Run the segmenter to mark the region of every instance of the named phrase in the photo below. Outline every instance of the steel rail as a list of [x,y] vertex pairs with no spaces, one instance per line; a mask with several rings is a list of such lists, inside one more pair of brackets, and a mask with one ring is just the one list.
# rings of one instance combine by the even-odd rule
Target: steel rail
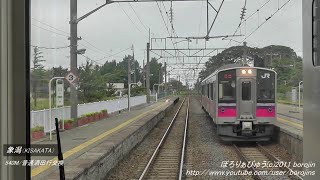
[[187,110],[186,114],[185,123],[184,133],[183,142],[181,153],[180,169],[179,172],[179,180],[183,179],[182,178],[183,167],[184,161],[185,151],[187,136],[188,121],[189,119],[189,111],[190,99],[188,98]]
[[[247,165],[249,161],[248,160],[244,154],[238,147],[237,145],[233,144],[234,147],[237,153],[240,157],[242,160],[246,162]],[[252,166],[249,168],[247,168],[253,172],[253,175],[254,179],[260,180],[264,179],[259,175],[254,173],[258,171]]]
[[[281,162],[281,160],[276,157],[266,150],[262,145],[258,144],[257,145],[260,151],[264,154],[271,160],[275,162]],[[278,167],[281,169],[287,172],[291,172],[294,171],[290,168],[286,166],[282,166],[284,167]],[[288,175],[289,177],[291,176],[299,179],[302,180],[303,178],[298,175]]]
[[139,180],[142,180],[147,174],[147,173],[149,170],[152,163],[155,159],[160,149],[160,148],[163,144],[165,140],[168,135],[169,132],[181,109],[184,103],[186,98],[185,97],[179,108],[175,114],[168,127],[160,141],[157,147],[151,157],[146,166],[144,170],[139,178]]

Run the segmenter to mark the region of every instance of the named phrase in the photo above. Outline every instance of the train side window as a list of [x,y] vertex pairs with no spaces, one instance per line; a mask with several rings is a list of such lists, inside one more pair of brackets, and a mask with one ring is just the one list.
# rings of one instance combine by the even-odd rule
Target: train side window
[[213,99],[214,95],[213,97],[214,93],[214,87],[212,82],[211,87],[211,100],[213,100]]
[[201,95],[203,95],[203,86],[201,86]]
[[212,89],[211,88],[211,84],[208,84],[209,89],[209,93],[208,97],[211,101],[211,93]]
[[207,96],[209,99],[209,84],[207,84]]
[[212,91],[211,84],[207,85],[209,86],[209,91],[210,89],[209,94],[209,98],[211,101],[211,93]]
[[251,82],[249,81],[245,81],[247,82],[242,82],[242,100],[247,101],[251,100]]
[[313,65],[316,66],[320,66],[320,42],[319,44],[320,38],[320,13],[319,9],[320,5],[320,1],[318,0],[313,0],[312,17],[313,15],[312,32],[312,57]]

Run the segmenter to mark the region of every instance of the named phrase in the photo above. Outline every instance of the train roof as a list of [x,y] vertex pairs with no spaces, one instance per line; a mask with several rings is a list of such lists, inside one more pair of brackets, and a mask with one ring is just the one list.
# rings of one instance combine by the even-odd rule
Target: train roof
[[216,74],[221,71],[226,70],[233,69],[237,69],[243,67],[249,68],[262,69],[272,71],[276,73],[274,70],[260,67],[256,67],[244,66],[241,64],[226,64],[228,65],[224,65],[217,69],[211,74],[203,80],[201,81],[201,85],[212,82],[216,80]]
[[240,67],[250,67],[248,66],[244,66],[241,64],[228,64],[224,65],[217,69],[216,71],[219,71],[225,69],[230,69]]

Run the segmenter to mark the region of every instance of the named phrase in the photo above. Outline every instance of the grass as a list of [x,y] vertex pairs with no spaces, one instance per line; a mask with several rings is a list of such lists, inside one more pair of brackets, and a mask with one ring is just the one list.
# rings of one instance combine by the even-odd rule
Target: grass
[[38,98],[37,101],[37,106],[35,106],[34,101],[34,99],[32,99],[30,100],[31,110],[36,111],[34,110],[39,110],[48,109],[49,107],[49,99],[43,98]]
[[44,127],[42,126],[37,126],[33,128],[31,128],[31,132],[43,132],[44,131]]
[[[35,106],[34,101],[34,99],[31,99],[30,102],[31,110],[34,111],[40,110],[49,109],[49,98],[38,98],[37,101],[37,106]],[[118,99],[117,97],[107,97],[102,100],[104,101]],[[70,103],[68,99],[65,99],[64,105],[66,106],[70,106]],[[54,102],[52,102],[52,108],[56,107],[55,106]],[[79,104],[84,103],[79,100]]]
[[[299,103],[298,102],[294,103],[290,102],[292,101],[279,99],[277,101],[278,103],[291,105],[294,104],[292,105],[297,105],[298,107]],[[303,105],[303,100],[301,100],[301,105]]]
[[[37,106],[35,106],[34,101],[34,99],[31,99],[30,102],[31,110],[34,111],[38,110],[49,109],[49,99],[47,98],[38,98],[37,101]],[[65,98],[64,104],[65,106],[69,106],[70,105],[69,100],[66,100]],[[55,106],[54,102],[50,102],[52,103],[52,108],[56,107]]]

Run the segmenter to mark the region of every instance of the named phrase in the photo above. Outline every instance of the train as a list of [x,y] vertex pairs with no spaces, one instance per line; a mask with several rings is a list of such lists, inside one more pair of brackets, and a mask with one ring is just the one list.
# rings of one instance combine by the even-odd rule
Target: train
[[265,68],[257,67],[244,66],[240,64],[229,64],[219,68],[210,75],[201,81],[201,103],[202,107],[212,119],[216,127],[218,136],[220,137],[222,141],[269,141],[273,135],[274,129],[274,124],[277,118],[276,105],[277,74],[274,70]]

